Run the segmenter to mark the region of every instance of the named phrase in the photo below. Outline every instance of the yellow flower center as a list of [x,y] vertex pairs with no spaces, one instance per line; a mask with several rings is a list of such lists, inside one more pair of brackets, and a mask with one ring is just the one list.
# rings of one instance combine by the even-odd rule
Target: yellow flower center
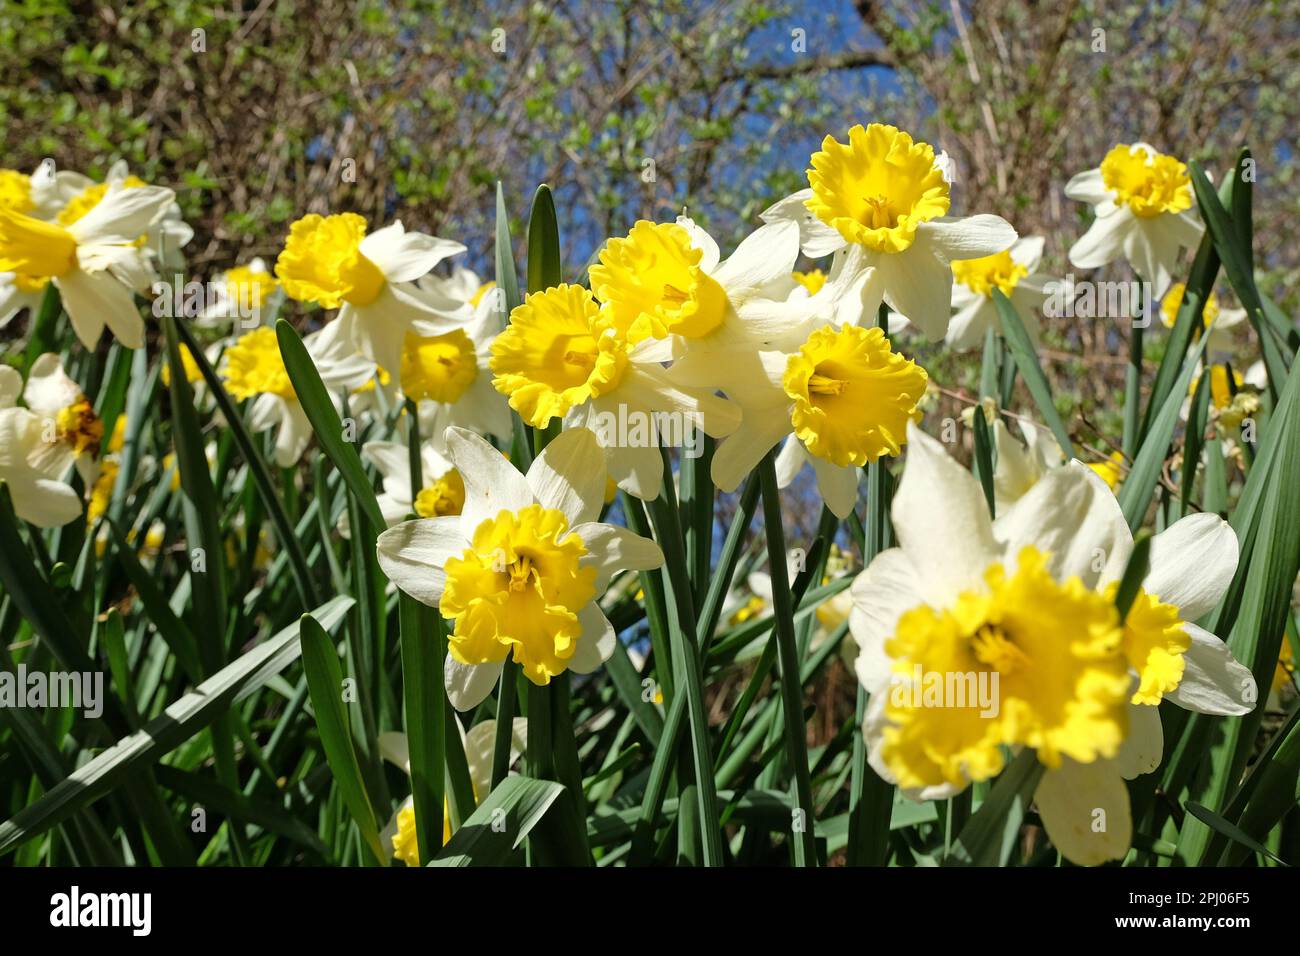
[[1084,763],[1115,755],[1127,731],[1126,704],[1130,682],[1121,646],[1122,633],[1113,603],[1075,578],[1058,584],[1046,569],[1046,555],[1031,546],[1020,551],[1014,575],[997,563],[985,570],[986,589],[961,593],[951,607],[940,610],[924,604],[902,614],[885,648],[894,661],[895,683],[881,692],[891,695],[885,710],[890,723],[883,732],[882,756],[905,788],[989,779],[1003,769],[1003,746],[1034,747],[1042,764],[1059,767],[1063,755]]
[[726,314],[727,296],[722,286],[699,266],[704,253],[691,245],[688,230],[675,223],[656,224],[643,220],[637,222],[625,238],[610,239],[599,254],[599,264],[589,268],[591,286],[596,298],[608,305],[613,323],[634,344],[648,338],[661,338],[672,333],[698,339],[719,327]]
[[628,343],[603,317],[590,291],[578,286],[562,285],[529,295],[511,314],[508,327],[493,341],[490,366],[494,374],[493,386],[509,398],[509,403],[528,424],[544,428],[553,417],[565,415],[571,408],[615,389],[622,380],[627,364]]
[[1127,206],[1136,216],[1148,218],[1167,213],[1178,213],[1191,208],[1193,197],[1191,182],[1185,165],[1174,158],[1154,151],[1150,153],[1139,147],[1120,144],[1111,149],[1101,163],[1100,170],[1105,187],[1115,193],[1117,202]]
[[1011,295],[1020,280],[1028,274],[1028,268],[1014,261],[1008,249],[993,255],[975,259],[954,261],[951,265],[955,280],[968,288],[977,295],[990,297],[995,287],[1007,296]]
[[[102,183],[88,186],[66,204],[56,218],[60,225],[69,226],[81,219],[101,202],[110,187],[110,183]],[[139,188],[148,185],[141,179],[134,176],[128,176],[119,182],[122,188]]]
[[443,616],[456,622],[448,643],[451,655],[462,664],[479,664],[504,660],[513,648],[514,659],[533,683],[543,686],[566,669],[582,630],[577,614],[594,596],[595,567],[582,567],[579,560],[588,553],[582,540],[570,531],[566,517],[559,511],[533,504],[517,512],[504,511],[480,524],[463,556],[446,561],[446,584],[439,608]]
[[294,222],[276,264],[275,272],[289,297],[299,301],[314,302],[325,308],[338,308],[344,300],[358,307],[373,303],[384,287],[385,277],[376,265],[362,254],[359,247],[366,234],[366,220],[353,212],[323,217],[313,213]]
[[413,401],[429,400],[442,403],[455,403],[476,380],[478,373],[477,357],[473,342],[462,329],[454,329],[442,335],[431,337],[421,337],[413,333],[406,334],[401,363],[401,384],[403,393]]
[[[1185,284],[1180,282],[1171,286],[1161,303],[1161,314],[1163,323],[1168,329],[1173,327],[1186,290]],[[1203,309],[1202,316],[1204,327],[1208,328],[1219,315],[1220,307],[1215,292],[1210,292]],[[1200,335],[1200,330],[1196,329],[1196,336]]]
[[824,286],[828,277],[821,269],[814,269],[806,272],[795,271],[791,275],[797,283],[807,291],[810,296],[818,293]]
[[35,206],[31,197],[30,178],[19,171],[5,168],[0,170],[0,208],[6,208],[19,213],[27,213]]
[[227,365],[224,375],[227,391],[239,401],[265,393],[274,394],[286,399],[295,400],[296,396],[281,355],[277,337],[272,329],[264,327],[244,335],[226,351]]
[[792,421],[794,432],[811,453],[840,466],[861,466],[877,460],[882,454],[897,455],[906,439],[907,421],[919,417],[916,406],[925,393],[928,376],[922,367],[892,351],[882,329],[848,325],[838,330],[827,326],[813,332],[798,353],[789,357],[783,380],[784,391],[793,402]]
[[1117,488],[1123,475],[1123,467],[1125,460],[1123,454],[1119,452],[1113,452],[1106,461],[1090,463],[1087,466],[1105,481],[1108,487],[1113,491]]
[[879,252],[896,253],[908,249],[914,243],[918,224],[945,215],[950,207],[949,185],[936,165],[933,147],[916,141],[896,127],[873,123],[865,128],[857,124],[849,130],[849,143],[843,144],[827,135],[820,151],[812,155],[808,178],[814,194],[806,203],[808,210],[836,230],[849,242],[858,243]]
[[[1160,602],[1157,597],[1140,589],[1125,619],[1122,649],[1129,666],[1138,674],[1139,684],[1130,701],[1135,704],[1154,705],[1159,703],[1164,695],[1176,689],[1183,675],[1185,664],[1184,654],[1190,646],[1191,641],[1185,630],[1177,608]],[[1112,600],[1120,584],[1117,580],[1107,587],[1106,596]]]
[[414,503],[414,510],[421,517],[428,518],[461,514],[465,500],[465,487],[460,473],[452,468],[420,491]]
[[242,311],[247,312],[261,307],[266,298],[270,296],[278,285],[276,278],[268,272],[255,271],[246,266],[238,266],[226,271],[225,278],[227,299]]
[[0,272],[13,272],[34,282],[64,275],[77,265],[77,241],[71,232],[59,225],[45,222],[0,206]]
[[86,452],[97,453],[104,431],[103,422],[95,412],[90,402],[83,396],[76,402],[59,410],[55,422],[58,439],[71,447],[78,456]]

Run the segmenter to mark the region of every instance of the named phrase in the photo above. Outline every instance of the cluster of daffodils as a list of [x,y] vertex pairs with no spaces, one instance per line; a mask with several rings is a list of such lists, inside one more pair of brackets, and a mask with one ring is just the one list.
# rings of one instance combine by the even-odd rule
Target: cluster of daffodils
[[[355,213],[307,215],[293,223],[273,265],[257,258],[216,275],[213,298],[188,319],[220,336],[202,355],[180,350],[197,401],[214,410],[199,360],[214,367],[254,433],[273,433],[273,462],[285,470],[298,465],[314,434],[268,319],[287,299],[312,309],[305,347],[340,414],[362,422],[360,449],[382,483],[377,561],[394,586],[451,622],[444,682],[455,709],[470,712],[488,698],[511,659],[534,685],[598,669],[616,648],[606,592],[617,575],[661,568],[666,558],[656,542],[603,519],[616,491],[649,502],[670,491],[672,454],[706,455],[715,487],[729,493],[761,467],[784,489],[809,465],[822,501],[838,520],[854,515],[863,467],[908,452],[891,517],[899,546],[877,555],[840,596],[822,605],[815,645],[848,625],[853,640],[843,644],[870,699],[863,728],[873,769],[915,799],[942,799],[998,774],[1016,753],[1029,750],[1044,768],[1034,799],[1053,844],[1070,860],[1090,865],[1124,856],[1132,833],[1125,781],[1153,770],[1162,754],[1160,702],[1212,714],[1245,714],[1257,697],[1253,678],[1218,638],[1192,623],[1217,604],[1237,568],[1237,538],[1217,515],[1189,515],[1154,538],[1149,575],[1123,613],[1115,596],[1134,543],[1114,494],[1126,471],[1123,455],[1087,467],[1068,460],[1049,432],[1025,422],[1017,439],[994,408],[984,409],[994,439],[993,519],[980,483],[919,428],[930,376],[896,346],[913,333],[957,351],[978,348],[1002,332],[1007,303],[1035,344],[1052,277],[1041,270],[1045,243],[993,215],[951,216],[953,178],[948,157],[891,125],[870,124],[824,140],[807,169],[808,187],[771,205],[729,257],[695,220],[643,221],[602,245],[585,278],[536,290],[508,311],[503,290],[450,262],[465,246],[392,223],[377,229]],[[191,238],[169,190],[147,185],[117,165],[103,183],[72,173],[0,171],[0,326],[56,293],[81,344],[93,350],[105,326],[128,349],[146,343],[138,301]],[[114,493],[124,416],[101,456],[105,424],[57,357],[43,354],[25,375],[0,366],[0,473],[18,517],[43,528],[104,514]],[[1202,234],[1186,166],[1144,144],[1115,146],[1095,169],[1072,178],[1065,193],[1095,207],[1096,221],[1069,252],[1074,266],[1093,269],[1124,257],[1161,293],[1163,322],[1172,327],[1186,291],[1171,281],[1180,255]],[[1220,360],[1243,317],[1210,298],[1202,307],[1210,400],[1220,426],[1237,428],[1257,410],[1260,383]],[[483,721],[463,735],[477,800],[489,790],[494,724]],[[396,859],[418,866],[413,803],[407,799],[392,817],[383,840]],[[723,611],[736,623],[773,604],[771,579],[757,571]],[[523,423],[541,450],[524,472],[504,454]],[[384,756],[409,771],[404,737],[384,735]],[[834,552],[823,584],[851,574],[847,556]]]

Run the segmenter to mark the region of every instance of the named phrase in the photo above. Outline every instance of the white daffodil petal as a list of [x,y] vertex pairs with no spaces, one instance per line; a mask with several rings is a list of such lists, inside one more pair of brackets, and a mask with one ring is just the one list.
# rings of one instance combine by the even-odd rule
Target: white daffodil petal
[[445,565],[450,557],[462,555],[468,545],[458,518],[454,516],[405,521],[379,535],[376,547],[379,564],[386,575],[401,590],[430,607],[437,608],[446,582]]
[[1131,551],[1132,537],[1115,497],[1094,472],[1076,461],[1062,467],[1048,469],[1039,481],[993,524],[994,534],[1003,545],[1008,560],[1013,560],[1023,547],[1031,545],[1048,554],[1048,568],[1058,581],[1077,576],[1090,588],[1107,583],[1116,569],[1121,573]]
[[902,252],[875,257],[875,274],[883,285],[885,301],[909,319],[929,340],[941,341],[946,333],[950,313],[953,276],[950,265],[919,242]]
[[808,456],[816,475],[819,491],[827,508],[838,518],[842,520],[847,518],[857,501],[860,471],[855,466],[838,466],[817,456]]
[[503,662],[476,664],[463,664],[448,656],[445,664],[444,683],[451,704],[458,711],[463,713],[474,709],[487,698],[498,681],[503,667]]
[[54,280],[61,294],[63,305],[80,340],[89,349],[95,348],[100,334],[106,324],[124,347],[134,349],[142,346],[144,339],[144,325],[130,290],[108,272],[89,273],[78,269],[74,269]]
[[850,630],[860,650],[856,663],[856,671],[860,681],[869,693],[875,694],[889,683],[891,660],[885,650],[885,643],[895,632],[898,619],[904,612],[925,603],[921,590],[921,583],[911,562],[901,548],[891,548],[877,555],[866,569],[858,575],[851,588],[853,606],[850,615]]
[[502,510],[519,511],[537,501],[527,480],[501,453],[482,438],[462,428],[452,427],[445,431],[446,451],[463,479],[466,495],[460,519],[465,539],[471,538],[474,530],[485,520],[496,517]]
[[534,461],[528,471],[527,482],[539,504],[561,511],[572,525],[593,521],[600,515],[606,484],[605,458],[594,433],[584,427],[562,431]]
[[1116,765],[1123,779],[1130,780],[1155,770],[1163,757],[1163,731],[1158,707],[1130,703],[1128,707],[1129,723],[1129,733],[1123,742],[1115,759]]
[[996,215],[982,214],[964,218],[935,220],[918,224],[917,245],[927,246],[948,261],[986,257],[1011,248],[1018,238],[1016,230],[1004,219]]
[[1239,550],[1236,534],[1228,523],[1215,514],[1199,513],[1186,516],[1155,536],[1151,542],[1149,572],[1143,584],[1145,590],[1179,609],[1181,618],[1195,621],[1217,606],[1231,582],[1238,566]]
[[588,674],[599,668],[613,653],[614,644],[617,639],[614,629],[596,602],[591,602],[578,613],[582,631],[573,654],[568,663],[569,669],[578,674]]
[[926,593],[936,607],[950,604],[960,593],[980,584],[985,569],[1002,555],[994,536],[987,504],[977,479],[947,454],[942,445],[914,424],[909,422],[907,463],[890,511],[898,540],[915,568],[925,568]]
[[1072,199],[1093,205],[1097,205],[1112,199],[1114,195],[1104,184],[1100,168],[1094,168],[1075,175],[1067,183],[1064,189],[1065,194]]
[[32,363],[23,395],[25,402],[31,410],[48,415],[56,415],[61,410],[78,402],[83,397],[81,387],[66,374],[58,355],[51,353],[43,353]]
[[1114,762],[1106,759],[1083,765],[1064,757],[1061,767],[1046,770],[1036,790],[1035,801],[1049,837],[1061,854],[1076,865],[1093,866],[1123,858],[1131,845],[1132,825],[1128,791]]
[[384,732],[378,735],[378,746],[382,757],[409,774],[410,770],[409,755],[409,747],[407,735],[399,732]]
[[1122,256],[1127,236],[1136,229],[1136,218],[1125,208],[1118,208],[1109,215],[1097,217],[1084,235],[1073,244],[1068,253],[1069,262],[1077,268],[1086,269],[1099,268]]
[[579,536],[589,553],[581,559],[582,565],[594,567],[598,570],[595,585],[597,595],[603,593],[614,573],[620,570],[649,570],[663,566],[665,557],[658,544],[652,540],[638,535],[626,528],[606,523],[589,522],[575,526],[572,531]]
[[1184,709],[1204,714],[1238,716],[1251,712],[1258,703],[1258,688],[1252,672],[1234,658],[1224,642],[1208,631],[1192,623],[1184,623],[1184,628],[1192,642],[1184,657],[1184,672],[1178,687],[1165,697]]

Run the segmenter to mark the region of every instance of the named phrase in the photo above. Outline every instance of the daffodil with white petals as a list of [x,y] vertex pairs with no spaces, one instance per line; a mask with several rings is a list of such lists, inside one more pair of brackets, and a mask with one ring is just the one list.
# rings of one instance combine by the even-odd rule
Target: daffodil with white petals
[[[1163,752],[1157,703],[1164,699],[1200,713],[1246,714],[1257,694],[1251,672],[1233,659],[1222,641],[1190,622],[1214,608],[1232,579],[1237,563],[1237,542],[1229,526],[1215,515],[1189,515],[1152,540],[1149,572],[1122,624],[1112,600],[1132,550],[1132,537],[1116,500],[1091,471],[1075,462],[1050,470],[1010,509],[992,522],[978,481],[934,440],[913,427],[909,457],[891,512],[899,546],[879,554],[855,582],[851,627],[861,649],[856,672],[870,696],[864,727],[872,768],[915,800],[944,799],[1003,770],[1006,748],[1032,748],[1046,769],[1034,797],[1052,843],[1071,861],[1088,866],[1123,857],[1130,845],[1132,828],[1125,780],[1155,769]],[[913,692],[917,674],[966,677],[995,689],[993,712],[970,700],[930,700]],[[1106,813],[1107,827],[1093,829],[1097,809]]]
[[78,518],[82,512],[82,503],[74,489],[63,480],[73,461],[71,450],[51,440],[47,422],[40,415],[16,405],[24,386],[19,372],[8,366],[0,366],[0,484],[7,486],[15,514],[21,519],[43,528],[62,526]]
[[[1198,340],[1203,329],[1208,335],[1207,350],[1212,355],[1230,353],[1234,346],[1234,331],[1248,320],[1247,312],[1243,309],[1223,308],[1217,295],[1211,291],[1202,309],[1202,327],[1194,330],[1193,341]],[[1161,323],[1167,328],[1173,328],[1186,290],[1185,283],[1172,284],[1161,301]]]
[[445,678],[450,701],[462,712],[478,705],[490,692],[511,652],[529,681],[542,686],[564,671],[587,673],[599,667],[611,654],[616,635],[597,602],[615,571],[656,569],[665,559],[658,545],[621,527],[597,522],[606,489],[603,455],[592,434],[581,428],[560,433],[534,461],[525,477],[485,440],[463,429],[450,428],[445,437],[449,456],[464,480],[466,495],[461,515],[406,521],[378,536],[378,563],[398,588],[453,621]]
[[312,214],[293,222],[274,271],[289,299],[315,303],[326,309],[340,308],[338,320],[357,350],[390,372],[398,367],[406,333],[436,337],[467,322],[471,312],[466,305],[414,284],[443,260],[466,250],[462,244],[405,229],[400,221],[369,234],[366,219],[351,212],[327,216]]
[[420,447],[422,487],[417,490],[411,484],[409,450],[405,444],[386,441],[367,442],[362,448],[363,455],[375,464],[382,478],[382,492],[376,497],[388,527],[404,520],[413,513],[425,518],[459,515],[464,503],[465,486],[459,473],[448,459],[439,451],[434,442],[426,440]]
[[601,307],[587,288],[564,284],[530,295],[511,313],[509,325],[491,344],[493,383],[527,424],[544,429],[555,417],[562,417],[566,428],[591,429],[598,437],[610,476],[626,492],[647,501],[659,496],[663,480],[661,445],[699,441],[698,430],[717,438],[729,435],[742,423],[739,407],[713,394],[716,383],[708,382],[697,388],[683,387],[663,369],[662,341],[643,339],[633,346],[607,306]]
[[[0,329],[4,328],[20,312],[25,309],[35,312],[43,300],[48,284],[48,278],[21,276],[12,272],[0,272]],[[36,206],[31,196],[30,179],[27,175],[12,169],[0,169],[0,209],[8,209],[17,214],[30,214]]]
[[473,311],[473,318],[464,326],[430,338],[407,332],[404,341],[397,384],[403,396],[418,403],[421,428],[424,433],[441,436],[449,426],[459,426],[508,442],[513,431],[507,399],[494,386],[491,368],[492,346],[499,332],[499,315],[474,296],[464,301]]
[[1143,280],[1154,284],[1153,296],[1160,297],[1168,289],[1183,248],[1194,248],[1204,230],[1196,215],[1194,193],[1185,164],[1145,143],[1115,145],[1105,156],[1099,167],[1076,175],[1065,185],[1066,196],[1093,205],[1096,218],[1090,228],[1069,250],[1069,261],[1077,268],[1094,269],[1124,257]]
[[116,183],[86,212],[65,226],[55,222],[47,222],[0,207],[0,272],[11,272],[28,284],[48,279],[57,289],[79,340],[88,348],[94,348],[105,326],[128,348],[139,348],[144,342],[144,324],[132,292],[148,290],[155,276],[151,251],[136,240],[160,219],[173,198],[172,190],[147,186],[128,188]]
[[982,258],[954,261],[951,266],[954,276],[952,306],[955,311],[946,334],[946,342],[951,349],[964,350],[979,348],[983,343],[986,331],[991,328],[1002,332],[1001,321],[993,295],[994,290],[1000,290],[1009,300],[1033,342],[1037,345],[1040,328],[1039,313],[1049,294],[1045,287],[1055,280],[1037,271],[1042,259],[1044,240],[1041,236],[1018,239],[1009,249]]
[[808,187],[775,204],[761,215],[765,222],[793,221],[799,226],[804,254],[815,259],[834,253],[825,293],[835,301],[835,321],[846,323],[872,322],[882,301],[913,323],[932,341],[943,338],[949,326],[953,280],[951,262],[990,256],[1010,248],[1018,236],[1009,223],[995,215],[949,218],[950,188],[944,165],[931,146],[892,126],[874,123],[849,129],[847,144],[827,135],[820,151],[812,155]]
[[745,238],[725,261],[715,240],[692,219],[682,216],[672,223],[637,222],[626,237],[610,239],[599,252],[599,262],[590,268],[591,289],[609,323],[634,346],[652,340],[662,340],[669,348],[659,354],[665,359],[685,347],[712,352],[752,348],[781,347],[790,337],[803,338],[808,323],[831,308],[832,293],[792,296],[799,286],[792,271],[799,252],[798,228],[790,221],[765,224]]
[[[255,432],[277,429],[274,459],[279,467],[289,467],[297,463],[310,441],[313,428],[300,404],[284,364],[275,330],[263,326],[240,338],[224,352],[223,376],[227,392],[237,400],[254,399],[249,412],[249,428]],[[354,352],[336,319],[319,331],[305,337],[304,343],[330,393],[360,387],[375,375],[374,364]]]
[[[474,725],[469,731],[460,731],[475,802],[480,803],[490,791],[495,739],[496,721],[490,719]],[[381,846],[408,867],[421,865],[415,828],[414,797],[407,796],[380,834]],[[405,734],[393,732],[379,734],[378,743],[382,757],[410,774],[409,743]],[[526,750],[527,738],[527,718],[515,718],[512,722],[511,750],[507,765],[513,765]],[[444,805],[442,845],[446,844],[453,834],[446,801]],[[463,817],[468,817],[474,808],[462,809]]]
[[52,353],[44,353],[32,363],[23,393],[23,399],[28,409],[41,418],[50,468],[63,473],[73,463],[87,488],[93,486],[98,472],[98,458],[104,436],[104,424],[79,385],[66,373],[58,356]]
[[712,479],[723,492],[732,492],[775,444],[786,439],[776,463],[778,485],[786,488],[805,464],[812,465],[823,500],[836,517],[845,518],[856,504],[860,468],[886,455],[897,455],[906,439],[908,422],[920,416],[916,406],[924,395],[928,379],[925,370],[893,350],[883,330],[852,325],[822,325],[789,351],[737,352],[721,363],[709,353],[690,351],[675,363],[669,373],[673,380],[694,388],[718,387],[744,410],[740,427],[717,447],[711,466]]
[[269,298],[279,288],[279,283],[262,258],[256,256],[245,265],[240,265],[215,275],[210,286],[214,301],[210,302],[195,319],[195,325],[206,328],[223,328],[232,324],[245,331],[263,324],[263,309]]

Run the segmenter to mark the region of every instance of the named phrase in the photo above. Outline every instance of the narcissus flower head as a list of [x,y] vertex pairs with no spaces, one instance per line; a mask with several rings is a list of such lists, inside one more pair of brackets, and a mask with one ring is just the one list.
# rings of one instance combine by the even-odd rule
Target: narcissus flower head
[[833,305],[835,322],[855,325],[874,318],[882,301],[919,328],[929,338],[937,340],[947,333],[953,284],[952,261],[986,258],[1008,249],[1017,238],[1014,228],[997,216],[982,215],[960,219],[949,218],[951,164],[928,145],[891,125],[852,126],[845,144],[828,135],[808,168],[809,187],[778,202],[761,214],[766,223],[797,223],[803,251],[810,259],[835,254],[823,294]]
[[551,441],[524,476],[485,440],[463,429],[449,428],[445,437],[448,453],[466,488],[461,515],[406,521],[380,535],[377,545],[379,563],[397,586],[453,622],[446,676],[448,692],[457,709],[470,710],[487,697],[507,656],[512,654],[530,681],[542,685],[567,670],[588,674],[610,654],[615,633],[596,602],[616,569],[646,569],[661,566],[664,557],[657,544],[617,526],[598,523],[606,480],[603,454],[592,432],[579,428],[567,430]]
[[1109,150],[1099,167],[1074,176],[1065,187],[1067,197],[1093,205],[1096,218],[1086,233],[1069,250],[1069,260],[1075,267],[1085,269],[1099,268],[1122,257],[1127,259],[1143,280],[1152,284],[1157,298],[1168,289],[1182,248],[1195,246],[1203,229],[1196,217],[1191,182],[1184,164],[1144,143],[1120,144]]
[[[857,676],[870,695],[864,728],[872,767],[915,799],[941,799],[1001,771],[1005,748],[1029,747],[1047,769],[1034,797],[1050,838],[1071,861],[1090,865],[1121,857],[1130,847],[1131,825],[1125,781],[1155,768],[1162,754],[1161,725],[1155,705],[1164,699],[1199,712],[1245,714],[1256,700],[1253,675],[1233,659],[1220,639],[1190,623],[1216,605],[1236,572],[1237,544],[1231,528],[1215,515],[1191,514],[1152,539],[1149,571],[1123,620],[1113,604],[1117,584],[1133,550],[1132,536],[1115,497],[1092,472],[1077,462],[1047,468],[1027,492],[991,521],[979,482],[935,441],[913,427],[905,471],[891,510],[899,547],[880,553],[855,582],[851,628],[860,647]],[[1104,808],[1109,825],[1103,832],[1088,826],[1092,809]]]
[[606,305],[611,322],[633,345],[647,338],[662,338],[673,333],[695,338],[709,334],[723,322],[728,306],[726,291],[703,267],[704,251],[692,245],[690,232],[678,223],[657,223],[638,221],[626,237],[610,239],[599,253],[599,263],[590,268],[591,288],[597,298]]
[[629,342],[605,317],[591,292],[582,287],[562,284],[530,295],[511,313],[509,326],[493,342],[491,367],[496,376],[493,383],[526,422],[535,427],[546,427],[553,417],[565,415],[570,409],[619,387],[628,365]]
[[873,123],[866,127],[857,124],[848,131],[848,143],[841,143],[829,134],[823,141],[821,151],[812,155],[808,177],[813,195],[805,202],[811,212],[842,235],[847,242],[860,244],[879,252],[898,253],[910,247],[916,238],[918,224],[947,214],[950,205],[949,185],[937,164],[934,149],[927,143],[914,142],[910,135],[892,126]]

